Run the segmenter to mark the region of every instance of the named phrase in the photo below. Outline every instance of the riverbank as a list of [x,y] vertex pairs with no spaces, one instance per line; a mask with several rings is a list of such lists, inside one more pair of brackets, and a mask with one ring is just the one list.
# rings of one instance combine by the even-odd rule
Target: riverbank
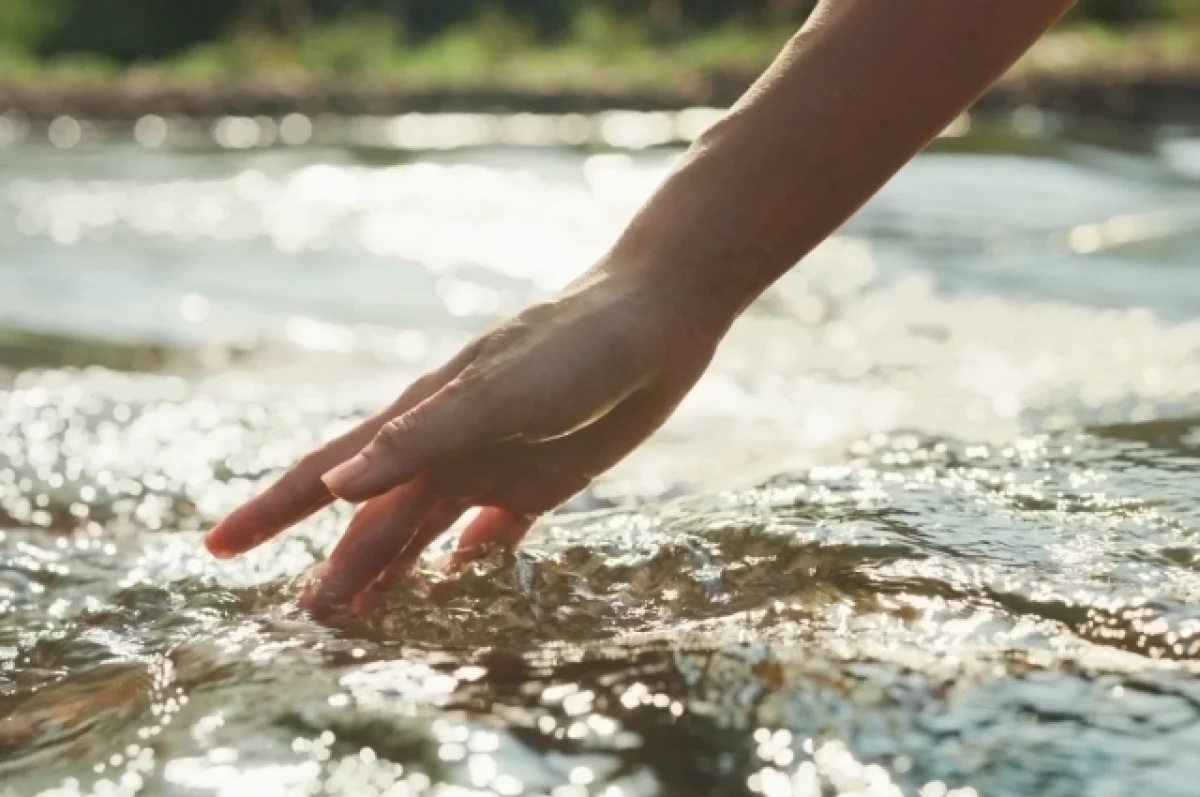
[[[606,110],[669,111],[695,107],[727,107],[743,93],[787,39],[786,30],[727,30],[667,47],[628,43],[615,49],[579,42],[555,48],[498,49],[485,40],[448,38],[417,49],[398,48],[385,41],[314,61],[306,48],[260,40],[228,42],[175,60],[123,68],[86,58],[47,63],[0,64],[0,113],[44,127],[61,116],[127,126],[146,116],[206,120],[230,116],[280,118],[292,113],[313,117],[385,117],[409,113],[484,113],[589,114]],[[1074,118],[1139,124],[1200,126],[1200,31],[1187,26],[1161,26],[1117,35],[1095,28],[1056,31],[1043,39],[977,106],[979,113],[1006,113],[1022,107],[1042,108]],[[370,40],[360,31],[352,42]]]
[[[294,113],[312,116],[388,116],[407,113],[508,113],[587,114],[615,108],[643,111],[729,106],[750,84],[758,72],[721,70],[684,84],[654,88],[620,86],[539,88],[483,82],[436,86],[332,78],[289,82],[257,80],[215,84],[181,84],[130,79],[92,85],[42,85],[24,82],[0,83],[0,113],[43,126],[62,116],[128,125],[147,115],[209,120],[225,116],[280,117]],[[975,109],[982,114],[1003,114],[1026,106],[1052,111],[1075,118],[1138,124],[1200,126],[1200,67],[1160,69],[1113,69],[1101,71],[1014,74],[997,85],[980,100]]]

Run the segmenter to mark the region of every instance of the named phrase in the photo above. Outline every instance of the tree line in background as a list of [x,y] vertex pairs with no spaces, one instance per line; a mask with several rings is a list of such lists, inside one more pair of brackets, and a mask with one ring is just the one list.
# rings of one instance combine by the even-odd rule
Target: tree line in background
[[[1,0],[0,5],[0,47],[39,58],[67,54],[91,54],[122,63],[171,57],[198,46],[249,32],[283,39],[303,37],[316,28],[366,20],[386,26],[398,40],[418,44],[459,28],[503,29],[510,36],[521,34],[533,43],[556,44],[579,34],[589,15],[609,17],[609,26],[647,37],[667,40],[726,25],[763,26],[797,24],[809,13],[816,0],[203,0]],[[1118,26],[1182,16],[1200,19],[1200,0],[1081,0],[1072,17]]]

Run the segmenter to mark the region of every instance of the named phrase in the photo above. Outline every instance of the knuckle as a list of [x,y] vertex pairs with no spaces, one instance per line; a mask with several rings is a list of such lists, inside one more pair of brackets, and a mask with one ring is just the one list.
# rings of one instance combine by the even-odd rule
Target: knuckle
[[545,302],[539,302],[529,305],[524,309],[504,327],[507,332],[517,336],[525,334],[541,325],[553,320],[557,314],[553,303]]
[[422,430],[425,425],[422,421],[423,413],[413,410],[390,421],[381,428],[376,438],[376,444],[384,454],[398,454],[420,443]]
[[438,380],[435,374],[429,373],[417,378],[411,383],[407,392],[415,396],[421,396],[428,395],[435,391],[437,386]]
[[472,369],[461,378],[454,396],[459,400],[470,404],[474,411],[490,411],[499,401],[501,397],[496,376],[481,369]]
[[439,381],[437,373],[428,373],[410,382],[389,408],[389,412],[399,412],[405,407],[409,407],[437,391]]

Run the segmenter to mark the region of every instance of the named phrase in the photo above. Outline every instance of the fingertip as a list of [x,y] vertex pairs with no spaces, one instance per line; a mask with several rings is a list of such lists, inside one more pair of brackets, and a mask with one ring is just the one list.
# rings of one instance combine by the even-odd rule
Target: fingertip
[[297,604],[302,610],[315,615],[314,608],[320,604],[319,593],[324,572],[327,566],[327,562],[322,562],[313,567],[301,580],[299,584],[299,591],[297,597]]
[[338,579],[330,574],[331,564],[327,561],[315,566],[302,586],[297,602],[300,608],[316,619],[322,621],[333,619],[350,611],[350,600],[355,594],[351,591],[348,596]]
[[204,544],[210,555],[219,560],[227,560],[235,558],[238,554],[238,552],[230,549],[221,547],[217,544],[205,538]]
[[363,500],[355,496],[365,487],[365,481],[370,472],[370,463],[368,459],[360,454],[332,469],[321,476],[321,480],[332,494],[344,500],[352,501]]
[[278,529],[269,525],[264,524],[259,514],[249,510],[247,506],[242,506],[233,512],[210,529],[203,539],[204,546],[216,558],[225,560],[236,557],[256,547],[273,536]]
[[227,560],[235,557],[242,552],[229,544],[228,540],[232,535],[227,521],[222,521],[208,531],[202,540],[204,546],[213,557],[220,560]]

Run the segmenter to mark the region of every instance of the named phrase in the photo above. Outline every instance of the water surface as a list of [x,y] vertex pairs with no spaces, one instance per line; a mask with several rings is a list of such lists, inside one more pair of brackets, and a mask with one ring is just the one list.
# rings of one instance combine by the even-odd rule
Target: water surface
[[1114,151],[1072,139],[944,147],[915,161],[849,224],[747,312],[695,392],[656,438],[586,494],[540,524],[523,549],[445,576],[433,564],[451,541],[438,543],[418,578],[348,627],[319,626],[295,610],[296,581],[331,547],[347,511],[337,506],[236,563],[214,563],[199,547],[199,533],[310,447],[368,413],[478,330],[564,283],[602,251],[677,152],[488,146],[434,154],[317,146],[234,151],[112,143],[62,150],[33,142],[0,150],[0,795],[447,795],[1059,795],[1190,794],[1200,773],[1200,412],[1200,277],[1195,267],[1200,213],[1196,142],[1150,135],[1136,151]]

